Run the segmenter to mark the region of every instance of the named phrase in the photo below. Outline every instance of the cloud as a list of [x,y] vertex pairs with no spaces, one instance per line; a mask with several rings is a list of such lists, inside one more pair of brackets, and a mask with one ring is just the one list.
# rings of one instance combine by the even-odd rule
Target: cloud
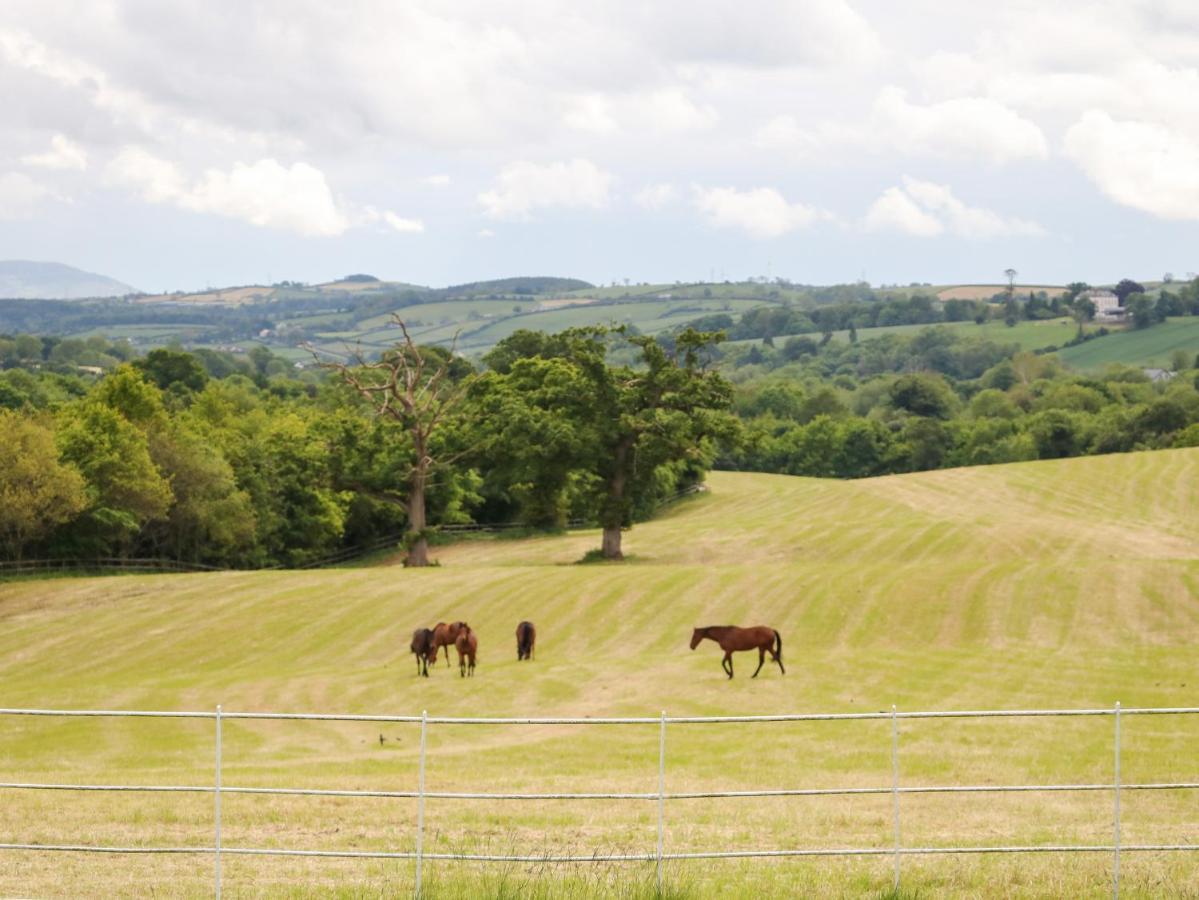
[[984,159],[996,164],[1025,159],[1045,159],[1049,153],[1047,141],[1037,125],[996,101],[986,97],[962,97],[922,106],[908,102],[904,90],[888,85],[879,93],[873,108],[873,127],[875,138],[883,146],[894,146],[908,154],[951,158]]
[[21,220],[32,218],[40,213],[46,200],[54,200],[65,201],[65,199],[49,188],[41,184],[23,173],[10,172],[0,176],[0,219]]
[[476,236],[483,239],[487,239],[495,237],[496,233],[494,230],[488,228],[484,228],[476,231]]
[[286,167],[270,157],[251,164],[235,163],[230,170],[209,169],[197,180],[189,181],[174,163],[157,157],[138,147],[126,147],[114,158],[107,168],[106,179],[110,185],[130,188],[149,203],[169,203],[188,211],[219,215],[267,228],[289,231],[305,236],[337,236],[354,225],[381,221],[400,232],[423,231],[423,223],[370,207],[354,210],[335,200],[322,171],[301,161]]
[[807,227],[819,220],[832,218],[827,212],[799,203],[789,203],[776,189],[763,187],[742,191],[732,187],[708,188],[693,186],[693,203],[709,223],[717,227],[739,229],[756,238],[775,238],[794,230]]
[[449,186],[452,182],[452,178],[449,174],[441,173],[426,176],[422,180],[423,184],[433,187],[444,187]]
[[1199,143],[1163,125],[1133,121],[1117,121],[1105,112],[1093,110],[1087,112],[1067,131],[1064,141],[1065,152],[1107,196],[1119,203],[1165,219],[1180,220],[1199,220]]
[[21,160],[24,164],[32,166],[58,170],[85,170],[88,164],[87,153],[82,147],[60,134],[52,136],[50,149],[43,153],[23,156]]
[[918,237],[931,237],[946,233],[971,239],[1017,236],[1044,236],[1046,230],[1037,223],[1013,217],[1007,217],[986,208],[969,206],[957,198],[948,186],[903,176],[903,185],[888,188],[872,204],[863,221],[864,228],[873,231],[896,231]]
[[648,210],[660,210],[674,200],[677,192],[673,184],[667,183],[656,183],[645,186],[634,194],[634,202],[639,206]]
[[563,117],[564,123],[570,128],[595,135],[604,136],[612,134],[619,130],[619,126],[613,115],[609,99],[601,93],[588,93],[570,99],[568,108]]
[[580,208],[601,209],[607,207],[610,201],[610,191],[615,177],[586,159],[574,159],[568,162],[555,162],[542,165],[525,161],[514,162],[501,171],[490,190],[478,194],[477,198],[487,216],[497,219],[521,220],[528,219],[533,210],[541,208]]
[[642,4],[643,30],[652,46],[671,57],[687,61],[766,68],[775,66],[864,64],[876,59],[882,50],[881,39],[870,23],[843,0],[760,0],[748,7],[717,0],[679,0]]
[[371,225],[381,223],[400,233],[423,233],[425,229],[424,221],[417,219],[404,218],[389,210],[380,210],[368,205],[355,210],[350,217],[350,225]]
[[891,230],[922,237],[936,236],[944,232],[945,226],[936,216],[924,209],[900,187],[889,187],[877,198],[868,211],[864,223],[868,230]]

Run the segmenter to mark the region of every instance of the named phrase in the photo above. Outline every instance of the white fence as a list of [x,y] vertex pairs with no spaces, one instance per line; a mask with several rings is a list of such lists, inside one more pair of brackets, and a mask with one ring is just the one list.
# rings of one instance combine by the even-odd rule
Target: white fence
[[[631,717],[615,718],[523,717],[452,717],[244,712],[162,711],[78,710],[0,708],[0,716],[99,717],[213,720],[215,727],[215,768],[213,785],[145,785],[0,782],[0,790],[183,793],[214,794],[214,839],[212,845],[178,847],[98,846],[75,844],[0,843],[0,851],[65,852],[116,854],[212,854],[214,859],[214,893],[219,899],[222,885],[221,862],[224,855],[393,859],[415,861],[415,895],[420,898],[424,860],[454,861],[563,863],[654,862],[660,890],[664,860],[800,857],[893,857],[894,887],[899,888],[902,857],[918,855],[1026,853],[1111,853],[1113,897],[1119,895],[1121,853],[1199,851],[1199,844],[1124,844],[1121,840],[1121,794],[1125,791],[1196,790],[1199,781],[1156,783],[1121,783],[1121,719],[1126,716],[1182,716],[1199,714],[1199,707],[1123,708],[1119,705],[1106,709],[979,710],[898,712],[774,715]],[[653,725],[659,730],[658,791],[652,792],[529,793],[426,791],[427,732],[432,725],[538,725]],[[742,723],[890,720],[892,784],[878,787],[774,789],[727,791],[669,792],[665,790],[667,725],[700,726]],[[1114,777],[1111,783],[995,785],[900,785],[899,720],[1019,718],[1034,717],[1112,717]],[[420,738],[417,788],[412,791],[347,790],[228,786],[222,784],[222,722],[232,719],[358,722],[419,724]],[[657,840],[655,850],[642,853],[579,855],[513,855],[423,852],[425,799],[534,800],[611,800],[655,802],[657,810]],[[666,801],[709,798],[848,796],[889,794],[892,798],[893,840],[891,848],[806,848],[686,852],[668,852],[665,847]],[[1075,845],[905,846],[902,841],[900,796],[916,794],[1013,793],[1023,792],[1112,792],[1112,843]],[[397,852],[238,847],[224,846],[221,835],[221,799],[224,794],[326,796],[417,799],[415,850]]]

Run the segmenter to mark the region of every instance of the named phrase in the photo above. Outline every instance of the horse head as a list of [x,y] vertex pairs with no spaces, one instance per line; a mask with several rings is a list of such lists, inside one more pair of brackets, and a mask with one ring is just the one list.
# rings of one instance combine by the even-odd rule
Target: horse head
[[692,650],[696,649],[699,644],[705,636],[706,629],[697,627],[693,631],[690,643],[690,649]]

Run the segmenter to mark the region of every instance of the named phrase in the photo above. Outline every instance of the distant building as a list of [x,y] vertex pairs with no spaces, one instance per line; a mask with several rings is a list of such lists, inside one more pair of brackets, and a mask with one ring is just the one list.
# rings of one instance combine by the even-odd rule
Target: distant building
[[1115,293],[1107,290],[1089,290],[1081,296],[1092,301],[1095,307],[1095,320],[1103,322],[1122,322],[1125,318],[1125,308],[1120,305],[1119,299]]
[[1153,382],[1163,382],[1168,381],[1175,377],[1175,373],[1169,370],[1158,368],[1145,368],[1141,371]]

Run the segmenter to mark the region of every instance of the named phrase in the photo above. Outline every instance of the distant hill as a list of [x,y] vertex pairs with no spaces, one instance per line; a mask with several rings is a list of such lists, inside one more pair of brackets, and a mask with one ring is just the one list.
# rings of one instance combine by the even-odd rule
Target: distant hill
[[60,263],[17,260],[0,261],[0,298],[43,299],[77,299],[121,296],[137,292],[135,288],[106,276],[88,272]]

